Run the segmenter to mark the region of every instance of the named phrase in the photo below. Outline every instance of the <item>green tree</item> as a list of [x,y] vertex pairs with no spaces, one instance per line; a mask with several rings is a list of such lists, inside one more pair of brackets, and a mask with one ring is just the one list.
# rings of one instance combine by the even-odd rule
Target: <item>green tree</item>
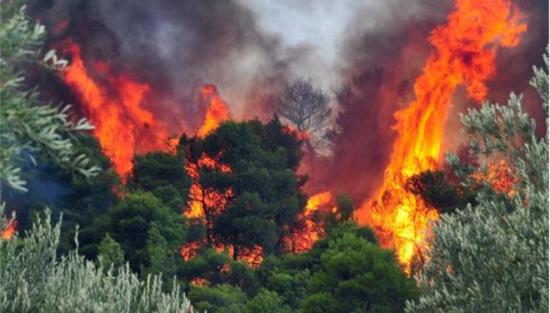
[[305,298],[307,289],[311,276],[310,269],[305,266],[299,266],[303,264],[294,264],[288,259],[295,257],[292,255],[280,256],[287,260],[277,260],[282,263],[276,264],[265,264],[268,263],[272,263],[273,260],[264,261],[259,274],[265,277],[261,285],[268,290],[275,292],[283,301],[283,302],[293,310],[298,310],[301,301]]
[[[549,212],[548,193],[548,131],[542,139],[535,135],[535,123],[521,108],[521,96],[511,94],[507,106],[486,103],[478,110],[472,109],[460,118],[470,139],[470,148],[473,154],[484,156],[486,160],[503,159],[513,170],[517,179],[513,193],[496,197],[494,192],[479,192],[477,196],[478,204],[469,206],[451,215],[443,214],[433,230],[434,234],[428,259],[417,278],[423,294],[418,301],[408,303],[406,312],[547,312],[549,308],[548,299],[548,216]],[[548,54],[545,58],[546,70],[535,68],[535,76],[530,83],[539,90],[548,128]],[[447,160],[463,177],[469,173],[459,165],[457,156],[449,155]],[[474,170],[483,172],[487,168],[482,164]]]
[[105,267],[109,267],[111,265],[118,267],[124,264],[125,261],[124,256],[124,252],[121,247],[119,243],[114,240],[109,234],[106,234],[100,244],[99,249],[99,255],[98,257],[99,263]]
[[247,296],[240,288],[225,284],[221,284],[210,287],[198,287],[192,286],[189,293],[189,296],[192,300],[197,311],[201,312],[224,313],[240,313],[244,312],[247,300]]
[[[8,204],[14,202],[30,211],[29,217],[36,213],[43,211],[45,207],[52,208],[52,213],[56,215],[63,213],[62,236],[59,247],[62,253],[69,251],[74,248],[74,239],[76,226],[79,225],[79,252],[89,259],[95,259],[99,251],[99,245],[107,230],[102,219],[113,205],[119,200],[115,190],[121,190],[120,178],[111,167],[109,159],[102,154],[98,141],[93,136],[79,136],[80,140],[75,146],[85,152],[93,163],[98,165],[102,170],[96,176],[89,178],[72,175],[70,171],[58,166],[48,158],[42,158],[40,166],[33,169],[30,173],[34,177],[28,184],[29,192],[23,195],[16,195],[13,199],[7,200]],[[21,211],[18,218],[23,229],[27,228],[31,222],[29,218],[25,219]],[[49,193],[44,197],[43,193]]]
[[39,100],[37,91],[25,85],[25,74],[20,70],[22,64],[35,64],[53,70],[60,70],[66,65],[66,61],[58,60],[53,51],[48,52],[41,60],[40,48],[43,44],[45,33],[44,27],[29,20],[25,14],[25,9],[20,7],[16,1],[3,1],[0,7],[0,35],[2,42],[0,49],[0,100],[2,107],[0,111],[0,165],[0,180],[8,186],[19,191],[27,191],[26,182],[22,177],[21,166],[27,162],[36,163],[37,154],[46,154],[61,166],[88,177],[96,175],[99,169],[96,165],[91,165],[87,157],[75,148],[76,137],[74,132],[85,131],[93,128],[85,119],[81,119],[76,122],[72,122],[68,115],[69,106],[61,108],[43,103]]
[[412,176],[406,181],[405,189],[413,194],[419,196],[430,206],[435,208],[441,213],[452,213],[458,208],[463,208],[469,203],[475,203],[475,194],[474,189],[479,189],[479,186],[465,186],[460,182],[452,182],[445,171],[435,171],[429,170]]
[[330,232],[333,228],[338,226],[339,224],[347,222],[353,220],[353,214],[355,206],[351,197],[342,193],[337,196],[336,201],[336,211],[332,211],[332,210],[324,212],[318,211],[314,213],[313,217],[317,222],[320,227],[324,228],[324,232]]
[[128,186],[130,190],[136,191],[151,192],[166,205],[178,213],[181,213],[186,202],[191,182],[184,168],[184,158],[167,153],[157,152],[153,152],[142,156],[136,156],[132,173],[128,180]]
[[351,197],[345,194],[339,194],[337,198],[337,207],[341,222],[342,221],[346,221],[350,220],[353,216],[353,211],[354,213],[355,206]]
[[308,295],[301,304],[301,312],[402,312],[406,300],[416,296],[416,288],[414,280],[406,277],[396,263],[393,253],[388,250],[383,250],[368,240],[351,233],[346,233],[339,238],[331,240],[328,248],[320,257],[320,270],[314,273],[308,287]]
[[[301,226],[298,221],[298,216],[305,206],[306,198],[301,188],[306,179],[296,174],[301,156],[300,143],[276,118],[264,125],[258,121],[240,122],[227,122],[203,139],[182,137],[179,150],[184,152],[190,163],[198,165],[199,184],[203,190],[201,194],[207,198],[212,194],[225,195],[224,201],[202,201],[204,209],[204,218],[206,226],[206,240],[209,244],[218,243],[234,246],[233,256],[235,260],[243,253],[258,246],[262,247],[264,254],[284,251],[283,240],[293,229]],[[198,161],[206,155],[216,162],[217,166],[203,165]]]
[[[128,195],[112,208],[108,215],[108,231],[121,246],[132,269],[141,273],[158,272],[160,268],[165,268],[161,271],[169,276],[175,274],[173,265],[180,261],[179,249],[183,243],[185,234],[183,217],[164,206],[162,202],[150,193],[134,193]],[[161,245],[160,250],[153,245]]]
[[291,311],[289,307],[284,304],[280,296],[275,292],[264,289],[260,289],[259,293],[251,299],[246,303],[244,312],[249,313],[290,313]]
[[163,235],[160,229],[161,227],[156,222],[151,224],[147,233],[148,236],[146,244],[146,253],[149,263],[148,267],[144,271],[142,268],[142,272],[153,274],[164,274],[162,273],[172,274],[176,273],[178,264],[182,263],[178,253],[174,253],[174,248],[178,249],[178,245],[174,246],[169,244],[168,240]]

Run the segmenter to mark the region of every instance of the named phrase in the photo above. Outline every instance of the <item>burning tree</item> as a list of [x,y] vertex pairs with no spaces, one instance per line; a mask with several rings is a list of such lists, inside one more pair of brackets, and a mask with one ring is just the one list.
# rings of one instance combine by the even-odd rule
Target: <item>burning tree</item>
[[[478,192],[478,205],[468,207],[451,215],[444,215],[433,230],[435,236],[431,241],[432,247],[428,255],[430,260],[423,268],[418,277],[418,281],[425,293],[417,302],[409,303],[407,312],[489,311],[548,312],[548,216],[549,212],[548,149],[548,133],[541,139],[535,133],[535,123],[521,108],[521,96],[512,94],[506,106],[486,103],[478,110],[471,110],[461,119],[470,140],[471,151],[476,155],[483,155],[490,160],[504,158],[509,165],[514,167],[517,179],[512,183],[516,192],[510,193],[494,188],[501,196],[495,198],[494,193]],[[531,82],[539,92],[546,117],[548,117],[548,55],[545,55],[546,69],[535,68],[535,76]],[[457,161],[457,157],[451,154],[447,159],[459,172],[463,172]],[[483,165],[475,169],[484,172]]]
[[455,6],[455,10],[448,15],[447,23],[436,28],[431,33],[429,41],[435,48],[425,64],[423,72],[414,83],[415,100],[405,107],[395,113],[396,123],[393,128],[397,133],[388,164],[384,173],[384,180],[374,196],[363,203],[357,214],[360,221],[373,227],[380,237],[383,246],[394,248],[402,265],[409,271],[412,261],[427,248],[426,243],[430,222],[438,219],[438,212],[414,195],[405,190],[406,180],[413,175],[436,168],[440,158],[444,128],[454,91],[463,84],[469,97],[479,102],[483,100],[487,92],[485,83],[496,71],[495,61],[496,51],[498,47],[513,47],[519,43],[520,35],[526,31],[528,25],[522,21],[522,15],[514,9],[510,0],[487,1],[459,0]]
[[279,94],[271,100],[275,112],[285,119],[291,122],[301,132],[313,132],[322,128],[326,120],[331,115],[331,109],[328,107],[329,99],[327,95],[323,90],[315,88],[309,80],[299,79],[283,87]]
[[[228,248],[233,259],[243,259],[252,264],[258,264],[264,254],[284,251],[284,238],[294,229],[303,226],[296,220],[305,203],[305,196],[301,190],[304,180],[295,174],[300,160],[300,142],[276,119],[266,125],[262,125],[259,121],[254,121],[239,123],[227,122],[205,137],[182,138],[179,149],[186,156],[188,171],[194,181],[185,215],[189,218],[196,218],[204,225],[206,233],[204,238],[206,245],[211,247]],[[188,249],[184,246],[184,253],[188,255]]]

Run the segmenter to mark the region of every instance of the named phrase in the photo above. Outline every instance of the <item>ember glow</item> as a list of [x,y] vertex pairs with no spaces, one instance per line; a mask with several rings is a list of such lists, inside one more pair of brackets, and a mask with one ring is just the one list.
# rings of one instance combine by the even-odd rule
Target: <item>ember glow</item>
[[9,240],[12,238],[16,231],[17,221],[15,220],[10,220],[1,232],[1,236],[2,240]]
[[[231,173],[231,168],[227,165],[220,162],[216,159],[205,154],[195,163],[187,163],[186,169],[193,182],[190,189],[188,203],[184,215],[188,218],[199,219],[209,227],[213,227],[211,219],[206,215],[211,211],[215,211],[219,214],[224,210],[233,196],[233,190],[229,188],[222,192],[205,187],[200,184],[200,176],[199,172],[201,168],[206,169],[219,171],[223,173]],[[230,257],[233,257],[235,251],[233,246],[227,246],[215,242],[195,241],[185,245],[180,249],[180,253],[183,259],[187,261],[197,256],[199,250],[204,246],[212,244],[218,252],[228,251]],[[239,251],[237,260],[246,262],[250,267],[256,267],[260,265],[263,259],[263,250],[261,246],[257,246],[252,249],[243,249]]]
[[415,100],[395,114],[397,138],[393,145],[389,163],[386,168],[383,182],[372,198],[365,201],[356,213],[359,222],[373,227],[383,246],[394,248],[400,262],[408,272],[415,256],[422,258],[422,252],[426,247],[425,239],[429,229],[429,222],[438,218],[438,213],[432,208],[426,206],[421,200],[406,192],[403,187],[407,178],[423,171],[435,169],[440,158],[445,123],[451,103],[452,96],[457,87],[464,86],[469,96],[476,101],[483,100],[487,92],[485,81],[495,73],[495,56],[498,47],[511,47],[518,44],[520,34],[526,31],[527,25],[521,22],[521,15],[513,8],[510,0],[483,1],[469,0],[457,0],[454,11],[447,17],[447,23],[434,29],[429,40],[435,48],[425,64],[422,75],[418,77],[414,85]]
[[[186,171],[192,180],[192,184],[190,188],[188,203],[184,215],[188,218],[200,219],[208,227],[212,227],[212,221],[207,215],[209,210],[214,210],[219,214],[224,210],[233,196],[233,191],[230,187],[222,192],[201,185],[200,180],[200,169],[215,170],[224,173],[231,173],[231,167],[218,161],[219,157],[212,157],[204,153],[197,162],[188,162],[186,166]],[[197,137],[202,138],[206,136],[219,127],[222,122],[231,118],[229,110],[225,102],[218,93],[216,86],[208,84],[202,87],[200,91],[200,98],[201,102],[206,102],[208,106],[203,123],[197,132]],[[218,252],[228,251],[231,258],[235,252],[233,246],[227,246],[213,242],[208,243],[200,241],[196,241],[187,244],[182,247],[180,253],[185,262],[195,257],[202,246],[212,244]],[[251,249],[244,249],[238,253],[237,260],[246,262],[250,267],[256,267],[260,265],[263,259],[263,249],[259,245]]]
[[132,161],[136,152],[143,153],[155,150],[163,150],[167,148],[164,143],[169,138],[168,131],[158,123],[153,114],[143,107],[143,99],[150,90],[150,86],[135,81],[124,74],[115,74],[106,62],[98,62],[93,65],[94,76],[85,63],[79,46],[71,41],[67,41],[61,50],[69,54],[71,58],[70,66],[62,75],[63,80],[68,84],[79,98],[89,119],[95,127],[94,134],[106,156],[110,159],[119,175],[124,179],[133,167]]
[[486,183],[490,185],[496,192],[504,194],[511,196],[515,195],[514,185],[518,182],[513,170],[504,160],[501,160],[497,162],[490,162],[485,172],[480,171],[473,174],[473,178],[479,183]]

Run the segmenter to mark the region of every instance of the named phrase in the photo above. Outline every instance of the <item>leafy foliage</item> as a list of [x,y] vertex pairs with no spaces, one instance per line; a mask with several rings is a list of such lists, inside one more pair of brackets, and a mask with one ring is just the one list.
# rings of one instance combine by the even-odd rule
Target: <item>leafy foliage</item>
[[461,183],[453,182],[444,171],[431,171],[429,170],[424,172],[411,176],[407,181],[405,186],[406,190],[422,198],[430,207],[434,207],[441,213],[451,213],[458,208],[463,208],[469,203],[475,203],[475,194],[472,188],[465,187]]
[[219,164],[226,166],[229,170],[222,171],[219,167],[199,166],[200,179],[199,184],[203,190],[202,194],[207,196],[212,194],[225,195],[222,201],[206,201],[199,199],[204,205],[205,224],[207,232],[206,239],[207,243],[220,243],[234,246],[233,258],[237,259],[240,252],[258,246],[263,248],[264,253],[283,252],[283,238],[294,228],[302,226],[297,222],[298,216],[303,209],[306,201],[301,188],[306,179],[295,174],[301,157],[300,142],[282,126],[278,120],[274,119],[265,126],[258,121],[253,121],[237,123],[233,122],[225,122],[215,131],[204,138],[182,138],[179,149],[185,152],[189,163],[200,164],[199,160],[206,155]]
[[184,168],[184,160],[176,156],[167,153],[157,152],[153,152],[142,156],[136,156],[133,170],[128,182],[128,188],[133,191],[139,191],[150,192],[163,202],[164,204],[173,209],[176,213],[181,213],[182,209],[187,201],[187,196],[191,182]]
[[0,163],[5,165],[0,167],[0,179],[13,189],[20,191],[27,191],[26,183],[21,174],[21,166],[26,159],[36,164],[35,158],[37,153],[46,154],[62,166],[89,177],[97,175],[99,168],[91,164],[88,158],[74,148],[76,139],[74,132],[89,130],[93,128],[84,118],[73,123],[69,118],[69,106],[59,108],[41,103],[35,90],[25,85],[25,77],[21,67],[30,63],[38,64],[53,70],[60,70],[66,65],[65,61],[57,59],[53,51],[48,52],[41,61],[39,57],[45,34],[44,26],[30,22],[25,14],[24,7],[17,11],[18,3],[11,1],[6,1],[0,7],[1,20],[0,27],[0,35],[2,42],[0,53],[0,101],[2,105],[0,112]]
[[108,231],[121,246],[132,269],[143,274],[152,272],[157,273],[162,272],[167,275],[171,276],[176,273],[177,265],[182,263],[178,252],[184,240],[184,228],[183,218],[164,206],[161,201],[149,193],[133,193],[121,200],[108,214]]
[[99,254],[98,259],[101,264],[107,266],[113,265],[117,267],[122,265],[125,263],[124,252],[121,247],[119,243],[114,240],[109,234],[106,234],[101,243],[99,247]]
[[[83,312],[102,312],[106,313],[137,312],[164,312],[190,312],[190,303],[180,291],[178,286],[175,282],[170,293],[163,293],[164,284],[160,276],[148,276],[145,281],[140,281],[136,275],[132,273],[127,265],[116,269],[107,269],[84,259],[76,250],[61,259],[55,255],[60,235],[60,224],[52,225],[48,211],[22,239],[0,240],[0,282],[0,311],[8,313],[43,312],[48,313],[75,312],[75,308]],[[3,216],[4,210],[3,205],[0,209],[0,225],[5,223]]]
[[320,270],[313,275],[308,287],[308,295],[301,305],[301,312],[401,312],[407,299],[414,298],[416,294],[415,282],[407,277],[398,267],[392,252],[381,249],[371,242],[354,234],[348,233],[331,241],[327,250],[322,253],[321,258]]

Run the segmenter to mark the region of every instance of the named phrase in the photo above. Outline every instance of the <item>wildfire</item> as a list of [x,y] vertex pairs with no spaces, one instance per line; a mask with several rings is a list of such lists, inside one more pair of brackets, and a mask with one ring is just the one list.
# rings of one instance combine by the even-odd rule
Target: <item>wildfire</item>
[[286,125],[283,129],[283,131],[293,136],[298,140],[304,141],[308,141],[311,139],[311,135],[306,131],[301,131],[297,128],[292,125]]
[[62,75],[63,81],[73,89],[80,99],[90,120],[95,125],[94,136],[98,139],[102,149],[113,164],[115,169],[124,180],[133,167],[132,160],[136,152],[143,153],[151,151],[164,149],[164,141],[168,139],[168,132],[155,119],[152,113],[142,106],[143,98],[150,90],[150,86],[135,81],[123,74],[114,74],[108,64],[104,62],[97,62],[92,65],[94,75],[92,75],[83,59],[80,47],[72,41],[67,41],[62,50],[70,55],[72,60],[69,68]]
[[16,230],[17,223],[16,220],[10,220],[8,223],[1,232],[1,238],[4,240],[10,240],[13,236],[15,234]]
[[223,173],[230,173],[231,169],[228,165],[222,164],[209,156],[205,154],[203,154],[197,163],[189,162],[186,166],[186,170],[193,183],[192,184],[189,193],[188,209],[184,213],[187,218],[199,218],[204,220],[205,216],[205,207],[210,207],[215,206],[219,208],[224,208],[233,194],[232,188],[228,188],[225,192],[221,193],[214,190],[208,190],[201,185],[200,182],[199,170],[201,167],[219,171]]
[[311,212],[317,210],[319,207],[324,206],[328,204],[332,201],[332,195],[330,192],[326,191],[327,192],[322,192],[312,196],[308,199],[306,206],[306,212]]
[[[204,154],[196,163],[188,163],[186,169],[193,182],[189,194],[189,199],[187,207],[184,213],[187,218],[193,218],[200,219],[210,227],[211,221],[207,220],[207,210],[212,209],[219,211],[223,211],[233,196],[233,190],[229,188],[222,192],[203,187],[200,183],[199,168],[205,168],[213,170],[217,170],[223,173],[231,173],[231,169],[228,165],[221,163],[214,158]],[[263,250],[261,246],[257,246],[251,249],[240,249],[238,255],[237,260],[246,262],[250,267],[256,267],[260,265],[263,259]],[[200,240],[185,245],[181,248],[180,253],[183,259],[187,261],[195,257],[202,246],[208,243]],[[226,248],[232,258],[234,254],[234,247],[230,245],[226,246],[222,244],[211,242],[212,246],[219,252],[223,252]]]
[[200,91],[200,97],[202,101],[206,101],[209,105],[205,116],[203,124],[197,132],[197,137],[203,137],[212,131],[219,127],[220,123],[231,118],[229,110],[226,104],[223,100],[219,95],[216,86],[211,84],[207,84],[202,87]]
[[321,238],[324,234],[324,225],[317,220],[315,215],[319,212],[336,211],[336,209],[333,205],[333,198],[330,192],[326,191],[315,194],[308,199],[304,212],[300,215],[299,219],[304,222],[304,228],[285,239],[285,246],[287,250],[296,253],[301,253],[309,251],[315,242]]
[[389,163],[385,171],[383,183],[375,195],[363,203],[357,214],[358,220],[371,226],[376,232],[383,246],[394,248],[401,264],[409,271],[414,255],[422,256],[422,250],[426,248],[425,239],[430,221],[438,218],[438,213],[404,190],[403,186],[407,178],[414,174],[435,168],[440,157],[444,126],[453,93],[458,86],[464,85],[469,96],[477,101],[481,101],[486,95],[485,81],[495,73],[495,56],[497,47],[511,47],[518,44],[520,34],[526,31],[527,25],[521,22],[519,13],[512,10],[511,0],[478,1],[474,0],[457,0],[454,11],[447,17],[447,23],[434,29],[428,41],[436,48],[429,57],[421,75],[414,84],[415,100],[395,114],[396,122],[394,128],[398,135],[393,145]]
[[513,171],[508,164],[503,159],[498,162],[493,162],[489,163],[488,167],[486,172],[477,172],[473,174],[473,178],[479,183],[485,182],[489,184],[496,192],[512,196],[515,194],[514,185],[518,182],[516,177]]

